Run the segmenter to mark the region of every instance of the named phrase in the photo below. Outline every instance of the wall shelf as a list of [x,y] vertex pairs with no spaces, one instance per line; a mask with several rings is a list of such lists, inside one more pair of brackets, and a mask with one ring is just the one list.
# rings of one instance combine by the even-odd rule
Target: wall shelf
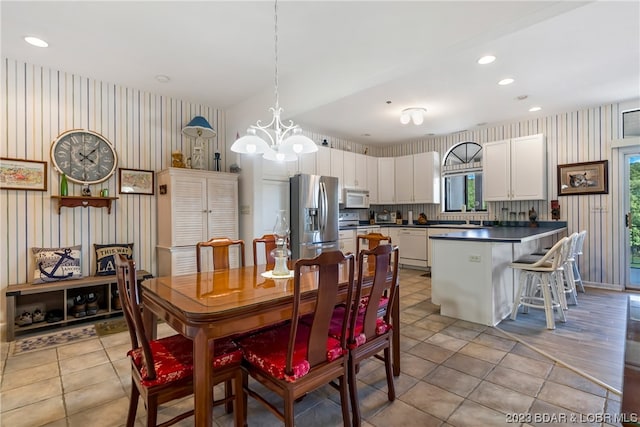
[[56,199],[58,202],[58,213],[59,215],[62,207],[67,207],[71,208],[78,207],[88,207],[88,206],[100,208],[107,208],[108,214],[112,213],[111,212],[112,201],[119,199],[116,197],[95,197],[73,196],[51,196],[52,199]]

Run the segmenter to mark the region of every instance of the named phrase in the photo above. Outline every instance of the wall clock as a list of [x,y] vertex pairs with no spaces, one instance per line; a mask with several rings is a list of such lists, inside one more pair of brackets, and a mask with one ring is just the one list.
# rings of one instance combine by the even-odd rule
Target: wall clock
[[65,174],[69,180],[82,184],[96,184],[106,180],[114,174],[117,166],[117,155],[113,145],[103,136],[93,131],[73,129],[65,132],[58,136],[51,146],[51,159],[55,168],[61,173]]

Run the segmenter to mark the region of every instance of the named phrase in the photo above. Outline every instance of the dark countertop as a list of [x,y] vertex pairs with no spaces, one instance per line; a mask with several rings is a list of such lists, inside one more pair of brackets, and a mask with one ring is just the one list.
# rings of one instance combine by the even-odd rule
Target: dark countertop
[[429,238],[439,240],[456,240],[486,242],[496,242],[519,243],[552,235],[566,230],[565,226],[560,225],[556,227],[538,227],[534,228],[526,227],[495,227],[471,229],[450,233],[432,236]]

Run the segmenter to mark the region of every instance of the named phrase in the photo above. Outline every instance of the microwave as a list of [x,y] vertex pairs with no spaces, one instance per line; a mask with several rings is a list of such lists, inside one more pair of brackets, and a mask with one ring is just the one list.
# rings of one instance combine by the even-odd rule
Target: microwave
[[345,208],[369,208],[369,191],[360,189],[344,189],[344,195],[343,199]]

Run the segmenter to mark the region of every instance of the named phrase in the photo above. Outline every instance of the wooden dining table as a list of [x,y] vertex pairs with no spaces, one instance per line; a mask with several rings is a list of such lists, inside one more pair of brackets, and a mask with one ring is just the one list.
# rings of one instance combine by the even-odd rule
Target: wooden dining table
[[[143,317],[151,338],[155,337],[157,320],[162,319],[179,333],[193,341],[194,367],[194,392],[195,426],[211,426],[213,422],[211,403],[213,399],[212,368],[212,359],[215,339],[244,333],[291,319],[293,304],[293,278],[267,278],[267,265],[260,265],[174,276],[152,278],[142,282]],[[301,281],[302,293],[301,314],[312,312],[315,304],[316,275],[313,271],[303,274]],[[392,347],[394,376],[400,375],[399,310],[399,298],[395,298],[392,322],[393,328]],[[344,283],[342,295],[346,298],[348,276],[341,270],[341,279]]]

